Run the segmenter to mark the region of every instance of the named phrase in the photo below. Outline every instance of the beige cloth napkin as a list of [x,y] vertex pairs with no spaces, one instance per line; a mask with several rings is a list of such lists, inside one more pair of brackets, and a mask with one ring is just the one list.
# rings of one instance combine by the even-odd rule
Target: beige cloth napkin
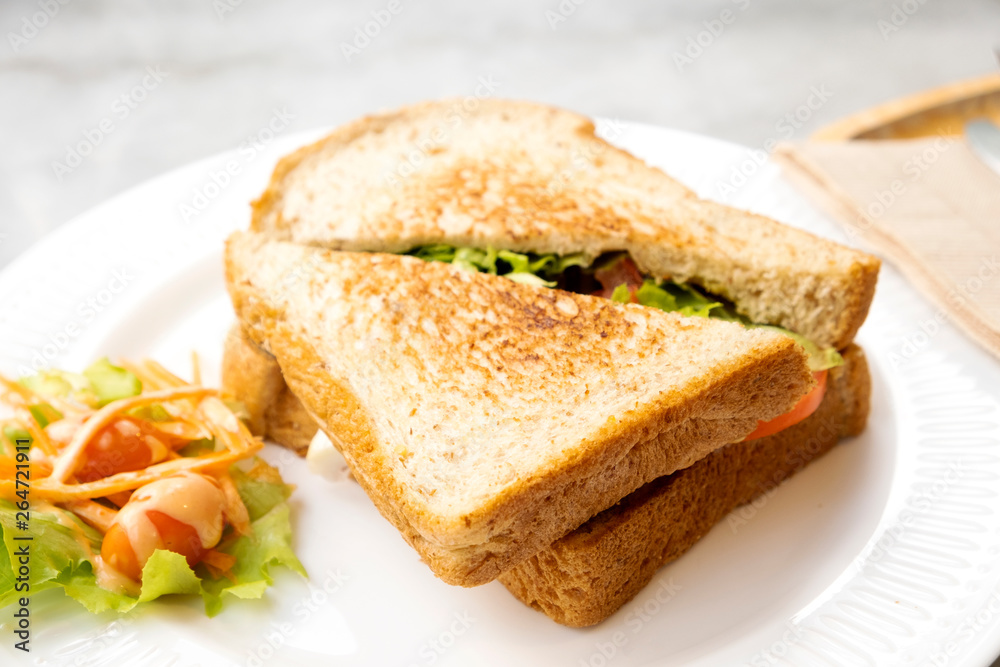
[[891,262],[942,309],[938,317],[946,316],[995,355],[1000,357],[1000,178],[974,155],[962,137],[936,137],[911,140],[789,144],[779,146],[774,154],[790,179],[815,199],[844,225],[849,236],[862,242]]

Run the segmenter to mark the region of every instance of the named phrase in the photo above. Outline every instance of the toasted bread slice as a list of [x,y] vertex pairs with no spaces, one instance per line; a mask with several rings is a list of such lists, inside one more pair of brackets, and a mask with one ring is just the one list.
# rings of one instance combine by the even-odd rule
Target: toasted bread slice
[[319,427],[285,383],[276,359],[253,342],[245,333],[238,322],[232,326],[224,344],[222,370],[222,390],[243,404],[248,414],[248,426],[254,435],[267,438],[303,456]]
[[234,308],[250,338],[275,356],[288,386],[343,453],[353,473],[381,511],[446,582],[468,586],[486,583],[650,480],[688,466],[723,444],[741,439],[761,421],[786,412],[813,384],[802,349],[786,336],[719,321],[683,317],[632,304],[521,285],[499,277],[399,255],[335,252],[274,241],[253,233],[235,233],[227,243],[226,277]]
[[456,99],[431,102],[357,120],[279,161],[266,192],[255,202],[251,228],[276,238],[335,249],[402,253],[422,244],[435,243],[522,251],[590,254],[627,250],[645,274],[696,283],[731,301],[753,321],[778,325],[798,332],[821,346],[846,347],[865,318],[874,293],[879,262],[876,258],[760,216],[702,199],[662,172],[597,137],[591,120],[574,113],[531,103],[489,99],[468,112]]
[[868,417],[871,382],[863,352],[854,344],[844,351],[845,365],[831,370],[826,394],[820,407],[808,419],[766,438],[729,445],[715,451],[692,466],[644,486],[613,507],[605,511],[519,565],[503,573],[499,579],[517,598],[562,624],[579,627],[596,624],[611,615],[649,583],[660,567],[682,555],[732,510],[766,492],[835,445],[839,439],[861,433]]

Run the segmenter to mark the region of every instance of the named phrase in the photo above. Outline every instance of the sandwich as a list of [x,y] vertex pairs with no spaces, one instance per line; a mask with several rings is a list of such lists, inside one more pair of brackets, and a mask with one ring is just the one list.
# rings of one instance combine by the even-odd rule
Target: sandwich
[[239,321],[225,344],[224,385],[247,403],[253,428],[301,452],[320,428],[343,454],[355,478],[440,578],[451,583],[474,586],[498,578],[521,600],[567,625],[599,622],[634,595],[661,565],[685,551],[726,512],[776,484],[841,439],[863,429],[870,385],[862,352],[851,344],[874,294],[878,259],[765,218],[703,200],[668,176],[596,137],[592,122],[576,114],[526,103],[487,100],[460,124],[446,123],[448,103],[429,103],[356,121],[282,160],[254,209],[250,231],[232,236],[227,249],[227,281]]

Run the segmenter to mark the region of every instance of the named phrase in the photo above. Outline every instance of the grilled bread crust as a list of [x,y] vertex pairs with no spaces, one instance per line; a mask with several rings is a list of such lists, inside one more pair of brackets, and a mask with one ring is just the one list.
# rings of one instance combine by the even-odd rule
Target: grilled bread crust
[[439,577],[450,583],[470,586],[488,582],[649,481],[689,466],[723,444],[741,439],[757,422],[786,412],[813,383],[800,347],[783,335],[724,322],[692,318],[599,298],[531,287],[496,277],[398,255],[338,252],[273,241],[245,231],[229,238],[226,256],[227,285],[239,319],[253,342],[275,357],[288,386],[343,454],[358,482]]

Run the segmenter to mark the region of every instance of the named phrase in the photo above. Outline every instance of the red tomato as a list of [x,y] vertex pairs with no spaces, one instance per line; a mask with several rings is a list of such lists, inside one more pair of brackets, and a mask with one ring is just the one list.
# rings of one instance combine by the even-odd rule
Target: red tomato
[[183,555],[191,568],[199,563],[221,539],[225,524],[225,496],[215,480],[197,473],[184,472],[153,482],[137,489],[116,516],[102,543],[101,559],[117,571],[136,582],[140,581],[143,567],[151,555],[159,548]]
[[207,550],[202,544],[199,534],[193,527],[157,510],[150,510],[146,512],[146,516],[158,531],[162,548],[179,554],[185,557],[189,566],[193,567],[202,560]]
[[812,373],[817,383],[813,389],[799,400],[792,410],[768,421],[760,421],[757,428],[746,437],[744,441],[752,440],[772,435],[805,419],[815,412],[821,403],[825,394],[827,377],[827,370]]
[[125,530],[118,524],[113,524],[103,538],[101,550],[101,559],[116,570],[134,581],[140,581],[142,568],[135,554]]
[[635,293],[643,283],[642,275],[633,261],[630,257],[624,256],[609,266],[595,271],[594,276],[602,285],[602,289],[593,294],[607,298],[611,298],[615,288],[623,284],[627,286],[632,296],[632,302],[636,302]]
[[139,470],[163,459],[167,451],[165,443],[158,437],[158,433],[141,420],[128,417],[120,417],[99,431],[84,450],[81,463],[74,473],[80,482],[90,482],[122,472]]

